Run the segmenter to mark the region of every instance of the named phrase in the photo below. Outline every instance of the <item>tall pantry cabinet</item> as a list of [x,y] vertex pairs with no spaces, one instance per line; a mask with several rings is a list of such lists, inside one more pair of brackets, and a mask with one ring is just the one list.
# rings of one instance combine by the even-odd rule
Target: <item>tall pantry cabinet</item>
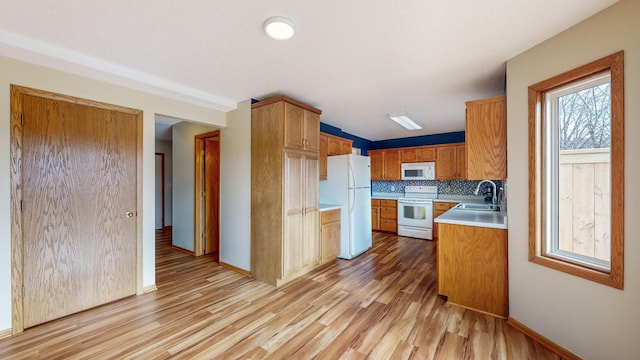
[[320,262],[319,235],[319,201],[318,188],[319,166],[319,138],[320,110],[287,97],[282,96],[252,104],[251,157],[252,200],[251,209],[251,271],[254,278],[277,287],[315,267]]

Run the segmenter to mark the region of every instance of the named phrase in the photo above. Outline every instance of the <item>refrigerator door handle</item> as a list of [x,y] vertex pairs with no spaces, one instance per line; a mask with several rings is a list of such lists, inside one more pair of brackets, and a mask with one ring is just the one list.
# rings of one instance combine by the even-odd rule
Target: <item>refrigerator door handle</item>
[[[353,169],[352,164],[349,161],[348,164],[349,171],[351,176],[349,176],[349,183],[348,185],[350,189],[350,191],[353,191],[352,201],[349,207],[349,213],[352,213],[355,206],[356,188],[355,173]],[[351,186],[351,182],[353,182],[353,186]]]

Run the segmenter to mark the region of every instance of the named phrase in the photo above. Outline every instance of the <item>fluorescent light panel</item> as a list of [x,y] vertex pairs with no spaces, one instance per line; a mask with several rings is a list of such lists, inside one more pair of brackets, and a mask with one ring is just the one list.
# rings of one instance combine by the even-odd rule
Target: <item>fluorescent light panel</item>
[[398,114],[389,114],[389,118],[394,121],[408,130],[418,130],[423,128],[411,119],[409,117],[407,113],[402,113]]

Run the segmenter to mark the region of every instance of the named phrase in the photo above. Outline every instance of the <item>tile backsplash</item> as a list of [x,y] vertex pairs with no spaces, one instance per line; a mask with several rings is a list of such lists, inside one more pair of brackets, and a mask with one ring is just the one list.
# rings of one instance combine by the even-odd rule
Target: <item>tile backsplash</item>
[[[372,181],[372,192],[376,193],[404,193],[405,186],[438,186],[438,195],[473,195],[474,192],[480,181],[472,180],[407,180],[403,181]],[[479,194],[486,192],[488,187],[492,186],[489,184],[485,183]],[[498,180],[494,180],[498,190],[502,187],[502,182]]]

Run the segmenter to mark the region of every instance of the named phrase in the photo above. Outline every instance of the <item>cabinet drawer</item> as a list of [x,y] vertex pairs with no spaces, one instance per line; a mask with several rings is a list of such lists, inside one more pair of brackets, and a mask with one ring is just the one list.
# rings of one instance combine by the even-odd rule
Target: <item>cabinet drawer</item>
[[340,212],[339,208],[334,210],[330,210],[321,212],[321,224],[325,224],[340,221]]
[[381,213],[380,215],[381,219],[397,219],[397,209],[395,208],[385,207],[381,207],[380,209]]
[[392,207],[396,208],[397,206],[397,201],[395,200],[380,200],[380,206],[385,207]]
[[372,199],[371,202],[372,207],[380,207],[380,204],[381,200],[377,199]]
[[380,222],[380,227],[382,231],[397,232],[397,222],[394,220],[385,219],[381,219]]
[[456,205],[457,205],[457,203],[441,202],[435,202],[433,203],[434,207],[434,210],[443,210],[445,211]]

